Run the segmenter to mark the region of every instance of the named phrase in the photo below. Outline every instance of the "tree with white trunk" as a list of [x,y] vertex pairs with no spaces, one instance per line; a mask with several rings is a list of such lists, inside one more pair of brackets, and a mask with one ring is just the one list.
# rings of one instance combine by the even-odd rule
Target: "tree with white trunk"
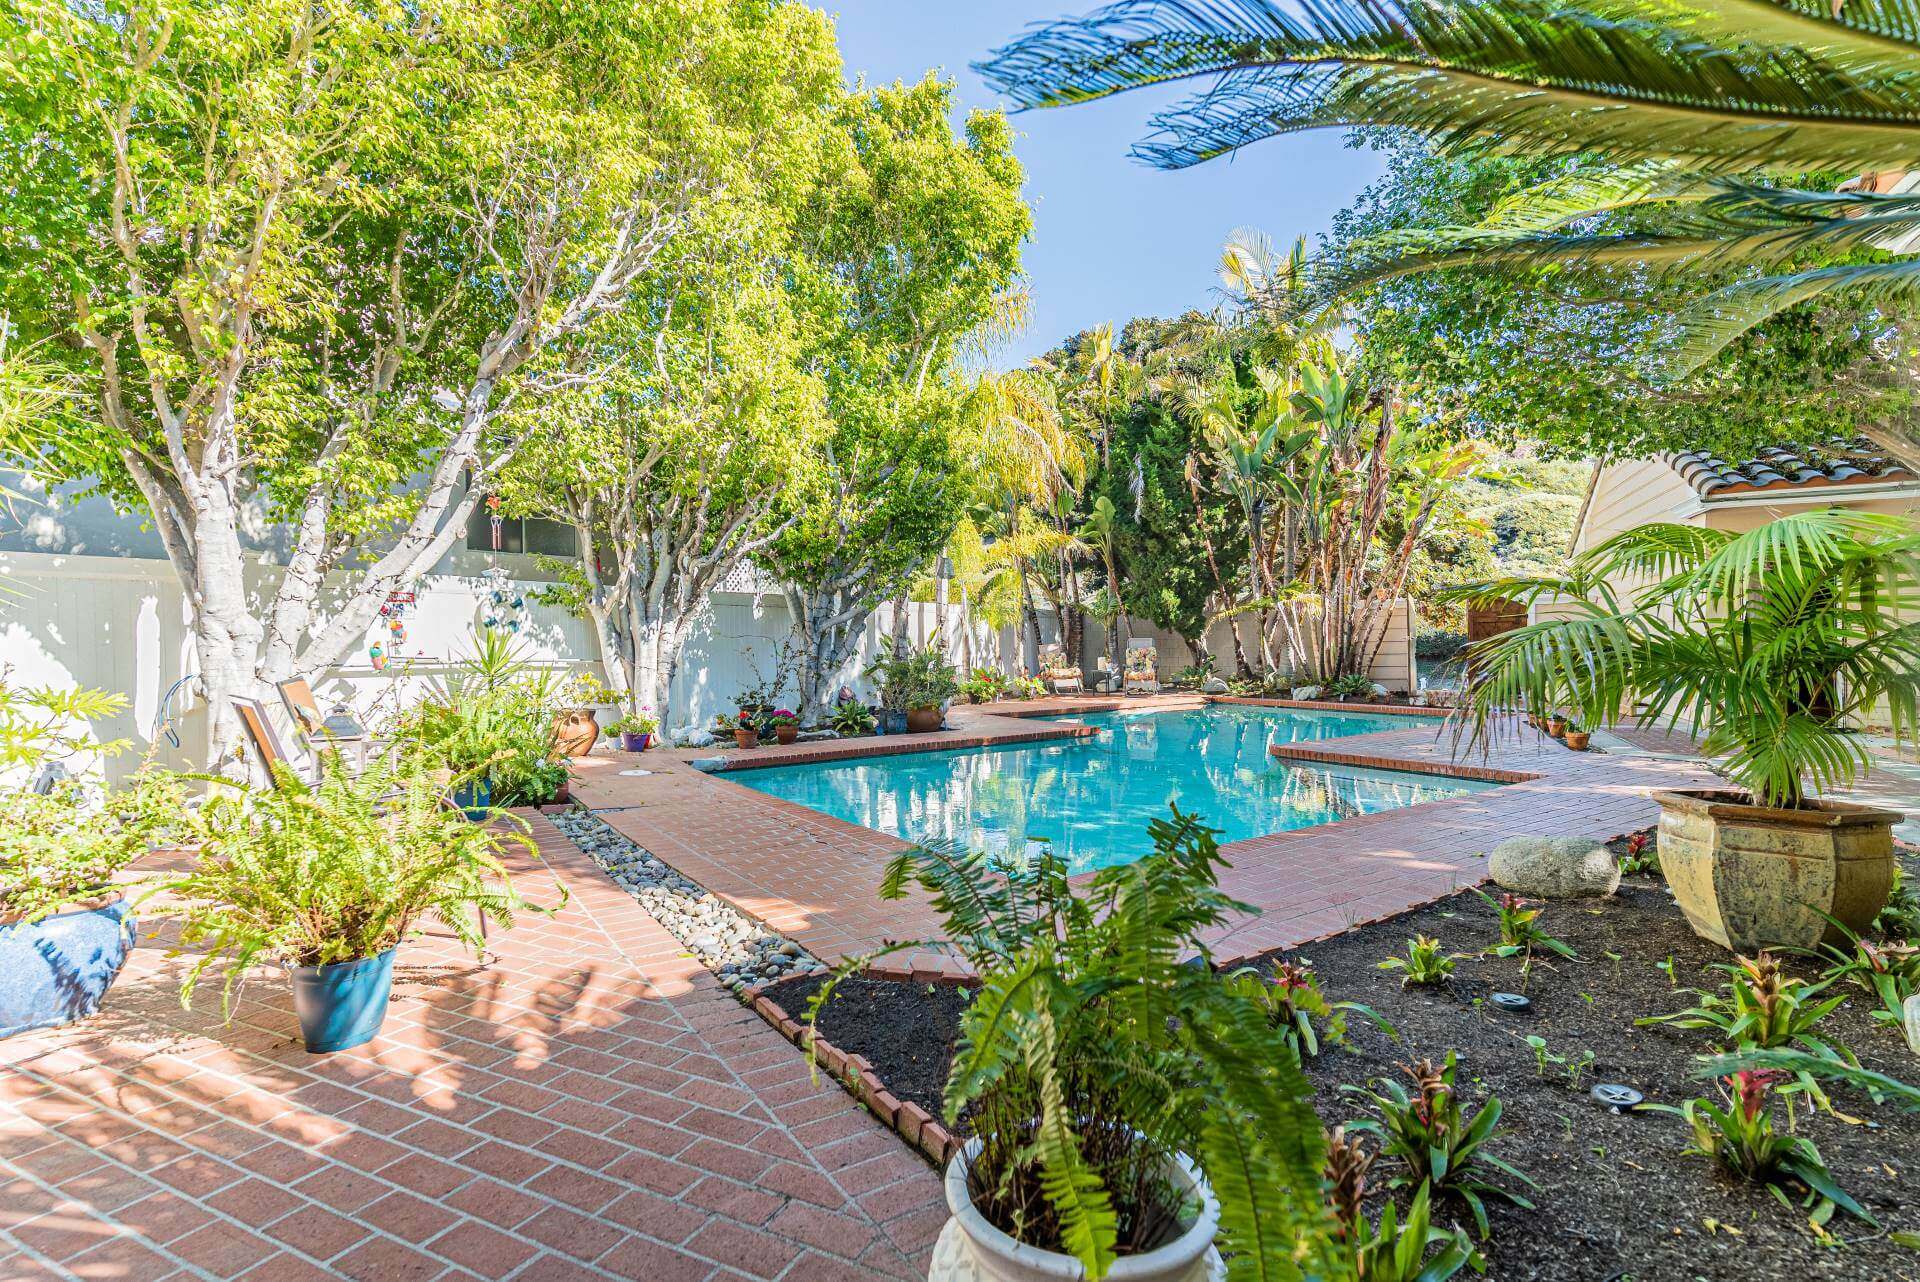
[[[552,349],[632,304],[634,289],[732,175],[726,117],[738,77],[793,25],[791,13],[708,0],[575,6],[566,17],[483,0],[358,4],[247,0],[218,5],[116,4],[106,13],[47,0],[17,9],[10,88],[27,108],[0,122],[0,159],[17,179],[0,188],[0,219],[18,253],[0,254],[0,303],[27,337],[61,350],[89,395],[55,445],[19,461],[48,479],[83,478],[151,520],[187,598],[214,759],[232,744],[231,699],[340,664],[362,641],[387,597],[427,573],[462,536],[474,503],[524,443],[513,409],[593,377],[547,360]],[[285,531],[257,579],[251,545],[261,517]]]

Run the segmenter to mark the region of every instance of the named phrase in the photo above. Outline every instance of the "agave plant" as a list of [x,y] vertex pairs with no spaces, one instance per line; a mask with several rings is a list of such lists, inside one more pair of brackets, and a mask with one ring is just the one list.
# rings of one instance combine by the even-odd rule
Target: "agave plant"
[[[1071,885],[1063,862],[1048,853],[1014,864],[942,847],[920,847],[895,857],[883,885],[882,897],[900,897],[917,884],[944,919],[949,939],[936,945],[963,954],[982,981],[966,1010],[944,1103],[950,1124],[965,1122],[984,1147],[969,1165],[969,1194],[986,1219],[1025,1244],[1077,1257],[1087,1277],[1100,1278],[1126,1253],[1150,1250],[1179,1233],[1182,1208],[1162,1177],[1172,1153],[1186,1153],[1198,1163],[1221,1206],[1221,1245],[1232,1279],[1335,1277],[1332,1214],[1321,1189],[1326,1144],[1295,1045],[1261,1005],[1214,971],[1202,936],[1244,908],[1218,889],[1219,851],[1212,831],[1178,811],[1150,826],[1155,852],[1132,864],[1103,870],[1082,890]],[[831,998],[832,984],[817,993],[812,1014]],[[866,965],[863,957],[842,967],[842,975]]]
[[[1466,601],[1554,599],[1566,616],[1535,623],[1472,646],[1456,722],[1470,742],[1487,743],[1499,732],[1512,708],[1543,716],[1552,707],[1572,708],[1583,725],[1614,725],[1631,712],[1643,723],[1690,724],[1704,733],[1702,749],[1764,806],[1800,807],[1808,792],[1848,787],[1870,765],[1866,747],[1846,728],[1855,715],[1883,705],[1897,734],[1912,732],[1916,709],[1915,672],[1919,672],[1920,532],[1904,518],[1834,511],[1790,514],[1744,534],[1673,524],[1648,524],[1623,533],[1577,557],[1565,575],[1508,579],[1470,586],[1448,595]],[[1614,584],[1644,582],[1632,596]]]
[[[1527,270],[1544,264],[1621,265],[1700,275],[1746,270],[1698,300],[1667,356],[1673,373],[1695,369],[1745,331],[1787,308],[1832,294],[1903,302],[1920,293],[1920,260],[1906,252],[1920,230],[1920,195],[1880,180],[1920,164],[1920,9],[1899,0],[1346,0],[1120,0],[1082,18],[1038,25],[978,66],[984,77],[1024,106],[1064,105],[1163,82],[1209,77],[1213,84],[1156,115],[1157,133],[1135,149],[1144,161],[1167,168],[1189,166],[1279,134],[1324,126],[1399,126],[1423,134],[1445,153],[1480,147],[1546,160],[1580,156],[1583,162],[1502,205],[1483,225],[1387,237],[1305,270],[1314,281],[1278,304],[1292,309],[1392,275],[1456,265]],[[1910,421],[1866,426],[1867,434],[1911,466],[1920,465],[1920,439]],[[1870,176],[1850,191],[1781,188],[1780,177],[1834,170]]]

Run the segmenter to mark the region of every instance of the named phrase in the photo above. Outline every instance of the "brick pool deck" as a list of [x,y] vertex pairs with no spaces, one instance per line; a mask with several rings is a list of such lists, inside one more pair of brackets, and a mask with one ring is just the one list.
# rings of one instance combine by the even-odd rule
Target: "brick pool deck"
[[935,1172],[831,1081],[813,1079],[801,1053],[726,992],[651,917],[538,815],[534,832],[546,861],[515,860],[524,892],[552,903],[556,877],[572,897],[557,917],[524,916],[479,965],[446,940],[417,940],[401,954],[394,1005],[381,1038],[361,1049],[320,1058],[299,1048],[284,982],[263,977],[244,991],[234,1024],[220,1026],[213,990],[183,1013],[164,941],[144,939],[99,1016],[74,1027],[0,1041],[0,1279],[370,1279],[615,1277],[660,1282],[700,1279],[900,1279],[924,1276],[924,1255],[946,1214]]
[[[831,1082],[813,1080],[800,1053],[727,993],[654,920],[541,817],[531,818],[542,857],[515,860],[524,891],[544,903],[572,896],[554,918],[527,916],[478,963],[433,937],[407,946],[386,1031],[365,1049],[317,1058],[300,1050],[283,982],[255,979],[224,1026],[212,990],[184,1013],[167,938],[144,938],[101,1014],[75,1027],[0,1041],[0,1279],[574,1278],[821,1280],[918,1277],[945,1213],[935,1172]],[[692,764],[716,756],[753,765],[1083,734],[1085,728],[1024,717],[1122,704],[1098,697],[958,711],[951,733],[729,753],[671,752],[595,757],[576,772],[576,798],[662,859],[830,960],[934,931],[924,902],[881,903],[873,893],[897,840],[764,795]],[[1222,955],[1250,955],[1399,911],[1482,879],[1482,851],[1516,831],[1609,835],[1653,820],[1647,789],[1701,780],[1684,761],[1574,754],[1531,736],[1503,744],[1481,765],[1528,779],[1496,790],[1229,845],[1226,889],[1266,911],[1222,932]],[[1350,764],[1445,767],[1450,753],[1430,720],[1409,715],[1406,727],[1312,746],[1298,755]],[[1129,708],[1194,706],[1195,698],[1126,699]]]

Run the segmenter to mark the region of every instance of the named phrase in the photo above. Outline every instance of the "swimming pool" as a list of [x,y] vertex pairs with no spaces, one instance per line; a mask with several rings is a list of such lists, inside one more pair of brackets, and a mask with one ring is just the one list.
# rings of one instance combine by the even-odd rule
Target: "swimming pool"
[[1495,783],[1347,767],[1282,763],[1267,752],[1270,743],[1323,740],[1409,726],[1404,717],[1223,705],[1188,710],[1097,713],[1047,718],[1085,722],[1101,729],[1093,738],[877,757],[747,770],[730,776],[734,781],[858,825],[917,841],[949,838],[969,848],[1004,852],[1047,840],[1076,872],[1129,862],[1150,850],[1145,825],[1174,802],[1222,831],[1222,842],[1304,827],[1498,787]]

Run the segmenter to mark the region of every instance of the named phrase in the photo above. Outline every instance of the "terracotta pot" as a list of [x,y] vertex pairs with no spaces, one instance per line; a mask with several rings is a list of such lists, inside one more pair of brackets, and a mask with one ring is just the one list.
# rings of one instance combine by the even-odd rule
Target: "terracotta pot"
[[1893,879],[1892,827],[1903,818],[1899,813],[1836,801],[1812,801],[1803,809],[1779,809],[1751,804],[1746,794],[1729,791],[1657,791],[1652,794],[1661,807],[1659,846],[1662,872],[1696,934],[1745,954],[1768,948],[1814,949],[1823,942],[1845,943],[1844,930],[1864,935],[1887,900]]
[[748,728],[737,728],[733,731],[737,748],[745,749],[754,748],[759,745],[759,736],[755,730]]
[[1549,737],[1560,738],[1565,732],[1566,724],[1563,718],[1549,718],[1544,726]]
[[[1022,1244],[991,1224],[972,1204],[967,1187],[969,1163],[980,1150],[980,1140],[973,1139],[950,1161],[943,1182],[951,1217],[935,1243],[927,1282],[1064,1282],[1085,1276],[1076,1258]],[[1119,1259],[1107,1277],[1126,1282],[1221,1282],[1227,1274],[1214,1244],[1219,1222],[1219,1204],[1188,1158],[1175,1154],[1168,1176],[1171,1183],[1199,1204],[1192,1223],[1178,1239],[1152,1251]]]
[[1590,731],[1566,730],[1564,738],[1566,747],[1574,751],[1586,751],[1590,740]]
[[555,745],[565,757],[574,758],[587,755],[596,743],[601,731],[592,708],[581,707],[565,711],[555,718],[554,725]]
[[906,729],[908,733],[929,733],[938,731],[942,728],[944,717],[942,710],[938,707],[909,709],[906,714]]
[[782,724],[775,727],[775,734],[777,742],[782,745],[794,743],[798,734],[798,725]]

